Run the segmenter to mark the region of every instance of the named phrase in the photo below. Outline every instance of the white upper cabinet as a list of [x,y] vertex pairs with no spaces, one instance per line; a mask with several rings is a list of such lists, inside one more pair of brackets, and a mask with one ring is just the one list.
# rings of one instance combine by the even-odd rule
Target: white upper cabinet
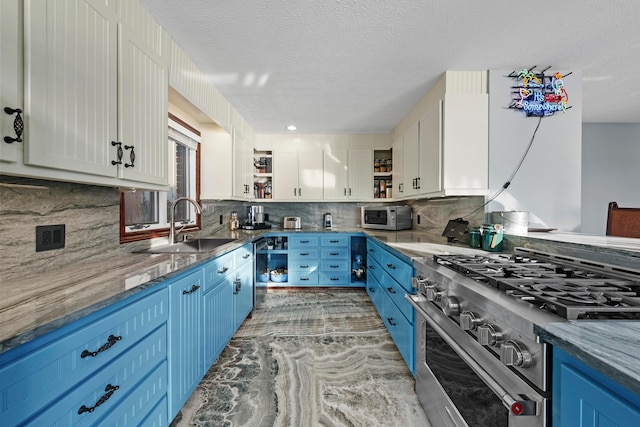
[[394,140],[392,145],[393,171],[392,175],[395,185],[395,189],[393,189],[393,198],[400,198],[404,196],[405,185],[404,178],[404,144],[403,137],[401,136]]
[[0,162],[17,162],[22,135],[18,136],[14,128],[15,124],[19,133],[24,116],[21,91],[22,83],[22,65],[22,42],[20,22],[19,5],[20,0],[2,0],[0,4],[0,134]]
[[24,41],[24,81],[20,90],[24,90],[25,140],[15,166],[6,166],[6,173],[95,184],[132,187],[155,190],[166,190],[168,186],[167,167],[167,127],[168,61],[163,51],[167,36],[137,2],[120,3],[113,0],[58,0],[54,1],[26,0],[24,4],[24,27],[19,39]]
[[368,200],[373,198],[373,149],[366,148],[356,149],[332,149],[324,149],[324,172],[323,176],[324,186],[324,200]]
[[278,201],[311,200],[322,200],[323,196],[323,158],[321,150],[300,150],[274,149],[273,156],[273,199]]
[[201,134],[202,140],[200,145],[201,165],[200,169],[201,183],[201,189],[200,198],[204,200],[209,199],[230,199],[232,196],[233,180],[232,149],[233,151],[232,137],[227,131],[213,124],[208,124],[201,127]]
[[486,89],[486,72],[451,72],[447,71],[442,78],[425,96],[417,108],[421,111],[417,121],[409,124],[402,134],[404,157],[404,191],[398,190],[394,197],[426,196],[430,197],[464,195],[486,195],[488,191],[488,97]]
[[251,161],[253,153],[253,149],[249,145],[246,139],[234,128],[232,132],[233,142],[233,196],[237,198],[252,198],[253,194],[252,182],[251,175],[253,170]]

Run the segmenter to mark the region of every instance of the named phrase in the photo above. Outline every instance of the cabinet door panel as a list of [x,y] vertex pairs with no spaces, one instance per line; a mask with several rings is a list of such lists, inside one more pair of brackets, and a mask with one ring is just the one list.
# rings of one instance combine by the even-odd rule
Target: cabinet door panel
[[115,2],[109,2],[109,6],[97,2],[66,0],[44,2],[36,0],[26,0],[25,5],[25,86],[25,135],[28,135],[29,144],[25,144],[25,163],[59,169],[113,177],[117,176],[117,167],[110,162],[116,159],[116,149],[110,142],[117,140],[117,29],[114,16]]
[[372,149],[353,149],[349,151],[349,186],[348,197],[352,200],[364,200],[373,198],[373,170],[372,166],[374,161],[374,154]]
[[324,150],[324,171],[323,175],[324,189],[324,200],[346,200],[348,197],[348,154],[347,150],[341,149]]
[[18,158],[18,142],[8,144],[2,139],[6,136],[17,138],[13,126],[16,115],[9,115],[4,112],[4,108],[22,109],[22,97],[20,93],[22,82],[20,74],[22,70],[21,64],[22,36],[19,31],[19,13],[18,0],[3,0],[0,4],[0,80],[2,84],[0,88],[0,161],[16,162]]
[[306,152],[302,151],[298,153],[298,166],[299,198],[306,200],[321,200],[323,196],[323,159],[322,152],[319,150],[312,152]]
[[442,147],[442,101],[440,100],[436,103],[432,104],[420,120],[419,138],[420,156],[420,194],[442,191],[442,163],[441,159]]
[[296,200],[298,192],[298,183],[297,152],[293,151],[275,151],[273,159],[273,198],[279,200]]
[[[417,180],[419,177],[419,123],[417,122],[406,130],[403,136],[404,146],[404,190],[403,195],[408,196],[418,194],[417,184]],[[396,163],[401,159],[397,159],[395,163]]]
[[[120,70],[118,119],[120,140],[123,144],[124,152],[123,165],[121,165],[122,177],[128,180],[164,185],[168,184],[167,116],[168,78],[167,67],[160,58],[155,55],[127,27],[119,25],[119,64]],[[134,155],[133,162],[131,155],[133,149]]]
[[234,331],[233,288],[233,273],[226,275],[222,282],[218,281],[218,285],[209,292],[205,293],[204,298],[204,338],[205,366],[208,367],[212,365],[218,357],[232,336]]

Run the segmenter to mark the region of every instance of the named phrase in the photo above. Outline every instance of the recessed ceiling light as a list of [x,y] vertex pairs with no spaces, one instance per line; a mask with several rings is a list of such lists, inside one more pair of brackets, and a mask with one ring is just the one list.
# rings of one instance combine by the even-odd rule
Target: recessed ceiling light
[[294,125],[289,125],[285,128],[290,131],[294,131],[298,128]]

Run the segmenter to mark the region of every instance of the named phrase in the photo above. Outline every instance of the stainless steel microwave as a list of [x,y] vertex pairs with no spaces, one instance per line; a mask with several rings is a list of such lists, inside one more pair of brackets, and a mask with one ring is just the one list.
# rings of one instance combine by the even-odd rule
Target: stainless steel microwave
[[412,208],[407,206],[370,206],[361,208],[361,224],[363,228],[389,230],[403,230],[412,228]]

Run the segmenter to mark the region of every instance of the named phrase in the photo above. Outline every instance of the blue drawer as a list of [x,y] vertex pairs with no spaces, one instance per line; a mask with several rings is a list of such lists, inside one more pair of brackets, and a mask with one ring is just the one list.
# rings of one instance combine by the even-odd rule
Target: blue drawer
[[253,248],[251,244],[248,244],[237,249],[232,252],[234,256],[235,264],[234,268],[238,268],[252,261]]
[[319,250],[316,248],[302,248],[298,249],[289,249],[289,260],[311,259],[315,259],[319,258]]
[[411,372],[415,372],[415,358],[414,354],[415,344],[415,332],[414,325],[410,324],[400,312],[394,303],[386,297],[381,315],[382,319],[398,349],[405,361]]
[[406,290],[397,283],[389,274],[385,273],[382,277],[380,284],[388,296],[393,302],[401,313],[402,313],[409,323],[413,324],[415,319],[415,311],[408,301],[404,297]]
[[349,260],[349,248],[333,247],[335,248],[321,248],[321,259],[344,259]]
[[324,247],[330,246],[345,247],[349,247],[349,236],[340,234],[341,235],[334,235],[322,236],[320,240],[320,245]]
[[302,259],[300,260],[294,260],[289,262],[288,268],[289,272],[301,271],[306,272],[313,272],[319,270],[319,261],[316,259],[310,259],[308,260]]
[[348,260],[326,260],[324,259],[320,261],[320,271],[331,272],[345,272],[350,273],[350,264]]
[[211,261],[205,265],[204,269],[205,281],[204,279],[203,293],[214,287],[225,279],[227,275],[234,271],[235,267],[234,268],[235,263],[234,252],[228,253]]
[[316,272],[310,273],[306,272],[294,271],[289,273],[288,277],[290,285],[318,285],[318,273]]
[[319,283],[324,286],[344,286],[350,284],[350,273],[328,272],[320,272]]
[[288,238],[289,242],[288,243],[289,248],[298,248],[311,247],[315,247],[319,245],[319,236],[310,234],[306,234],[302,235],[289,235]]

